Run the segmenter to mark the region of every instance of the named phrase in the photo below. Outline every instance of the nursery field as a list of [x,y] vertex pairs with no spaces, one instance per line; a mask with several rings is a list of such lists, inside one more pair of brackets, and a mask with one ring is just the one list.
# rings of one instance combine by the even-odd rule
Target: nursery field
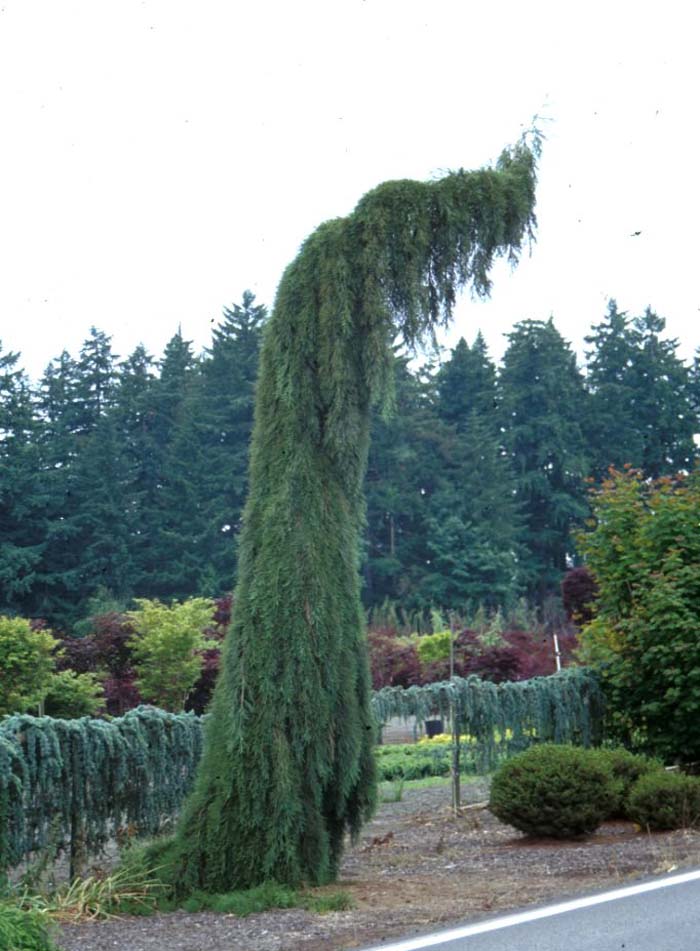
[[391,782],[383,785],[385,799],[400,792],[400,801],[381,803],[374,820],[366,827],[359,843],[346,853],[339,881],[326,892],[343,891],[353,903],[351,909],[320,915],[296,908],[255,914],[244,918],[221,914],[179,912],[143,917],[62,925],[59,942],[62,951],[192,951],[333,951],[362,947],[413,932],[425,931],[464,919],[477,918],[528,904],[548,901],[700,863],[700,830],[649,834],[640,832],[631,822],[606,822],[596,833],[577,841],[528,838],[496,820],[482,805],[488,794],[485,779],[464,777],[462,794],[465,805],[457,819],[451,814],[449,781],[429,780],[406,784],[400,791]]

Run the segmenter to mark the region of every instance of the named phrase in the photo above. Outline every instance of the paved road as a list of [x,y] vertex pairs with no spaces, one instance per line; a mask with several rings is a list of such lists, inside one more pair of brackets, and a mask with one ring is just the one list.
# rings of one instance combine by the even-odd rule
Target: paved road
[[573,900],[453,928],[444,932],[376,946],[376,951],[420,951],[425,948],[431,951],[700,951],[700,869],[687,872]]

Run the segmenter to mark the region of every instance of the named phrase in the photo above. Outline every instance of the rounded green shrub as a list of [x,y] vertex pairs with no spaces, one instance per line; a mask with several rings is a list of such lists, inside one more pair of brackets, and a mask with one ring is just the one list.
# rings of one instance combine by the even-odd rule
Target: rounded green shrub
[[629,818],[628,805],[628,800],[631,789],[641,776],[655,772],[663,771],[663,765],[661,761],[639,754],[633,753],[623,747],[605,748],[587,751],[589,756],[610,767],[614,777],[621,782],[620,795],[608,818]]
[[691,827],[700,825],[700,779],[683,774],[660,771],[645,774],[639,778],[630,791],[627,808],[630,818],[644,828],[651,830],[666,830]]
[[502,821],[530,835],[560,838],[575,838],[593,832],[614,809],[620,798],[622,782],[614,777],[611,766],[591,754],[589,750],[567,745],[543,744],[531,748],[505,762],[496,772],[492,781],[489,809]]

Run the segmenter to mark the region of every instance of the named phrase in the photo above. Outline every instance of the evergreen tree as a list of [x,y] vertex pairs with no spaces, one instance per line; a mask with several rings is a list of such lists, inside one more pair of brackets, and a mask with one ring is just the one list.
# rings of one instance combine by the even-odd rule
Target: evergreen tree
[[604,476],[611,465],[619,469],[626,464],[642,469],[651,477],[692,467],[695,451],[692,437],[697,426],[690,372],[676,356],[677,341],[661,339],[666,322],[648,309],[642,317],[632,320],[618,310],[615,301],[611,301],[606,318],[586,340],[593,347],[588,353],[587,385],[590,391],[586,424],[593,472],[598,479]]
[[694,435],[700,434],[700,347],[696,352],[691,366],[689,372],[689,385],[690,401],[693,412],[694,420]]
[[359,542],[364,516],[363,481],[367,460],[371,404],[384,395],[392,357],[391,340],[397,330],[411,346],[448,319],[459,288],[467,284],[482,295],[489,291],[488,273],[495,256],[505,253],[514,259],[534,220],[534,156],[523,144],[503,155],[496,168],[473,173],[457,172],[429,184],[404,181],[386,183],[364,197],[350,216],[324,223],[306,242],[282,278],[263,342],[251,452],[250,488],[241,535],[234,615],[206,729],[205,747],[194,792],[184,808],[175,839],[165,852],[179,893],[198,887],[217,892],[267,881],[323,883],[336,874],[346,831],[356,835],[373,808],[375,789],[368,669],[359,584]]
[[232,589],[235,575],[236,541],[239,532],[247,488],[248,452],[253,423],[254,394],[263,324],[267,316],[266,307],[255,303],[255,295],[245,290],[241,304],[224,309],[222,321],[213,332],[213,342],[202,363],[202,377],[196,414],[203,467],[197,478],[198,491],[203,501],[205,528],[203,543],[203,558],[211,580],[209,594],[219,594]]
[[374,414],[365,486],[367,505],[367,538],[363,572],[364,587],[363,598],[367,606],[376,606],[388,600],[400,602],[408,611],[430,607],[419,594],[419,584],[425,573],[428,557],[426,516],[428,511],[428,498],[440,476],[436,458],[437,446],[447,437],[431,405],[431,381],[424,376],[410,371],[408,357],[398,355],[394,360],[394,409],[390,417],[380,412]]
[[117,441],[124,483],[124,510],[123,519],[128,535],[127,547],[130,566],[130,585],[141,594],[148,581],[142,574],[142,568],[150,556],[149,550],[153,542],[147,529],[151,522],[158,486],[159,477],[156,462],[157,455],[153,433],[153,394],[156,383],[153,359],[141,344],[119,366],[112,416],[115,437]]
[[490,419],[473,411],[463,424],[463,430],[444,443],[446,450],[438,462],[443,484],[429,498],[426,523],[429,557],[420,589],[427,601],[444,608],[463,609],[470,603],[492,608],[507,606],[515,601],[520,591],[520,561],[524,553],[522,544],[523,522],[516,499],[516,484],[509,458],[505,455]]
[[26,376],[18,366],[19,354],[3,351],[0,344],[0,612],[15,613],[28,613],[32,610],[40,563],[43,554],[46,511],[45,486],[39,464],[37,440],[37,422],[34,403]]
[[73,579],[72,589],[74,594],[72,618],[82,617],[84,604],[99,591],[103,590],[117,599],[128,599],[132,589],[132,563],[129,550],[130,510],[128,471],[124,453],[112,415],[101,418],[96,427],[83,444],[75,468],[73,486],[78,502],[72,515],[72,549],[78,552],[71,575]]
[[691,384],[689,370],[676,355],[678,341],[661,339],[665,328],[665,320],[647,308],[642,316],[633,320],[638,342],[631,369],[632,384],[635,392],[633,405],[637,431],[641,438],[642,448],[641,467],[647,477],[657,478],[661,475],[692,469],[696,455],[693,437],[696,427],[696,420],[692,405]]
[[74,473],[78,452],[79,410],[76,396],[78,368],[75,362],[66,350],[48,365],[40,383],[38,401],[41,424],[39,434],[39,453],[44,486],[47,497],[47,512],[45,544],[35,591],[36,599],[35,613],[48,619],[52,625],[60,627],[72,609],[77,582],[72,562],[76,554],[73,542],[75,532],[72,517],[75,505]]
[[76,387],[74,396],[79,424],[78,433],[89,434],[94,431],[99,422],[113,405],[116,379],[116,357],[111,350],[111,337],[91,326],[88,337],[82,346],[77,366]]
[[642,445],[635,415],[634,401],[635,391],[630,372],[635,355],[637,344],[631,322],[626,313],[619,311],[615,301],[611,300],[604,320],[592,328],[592,333],[584,339],[592,347],[587,353],[587,372],[586,383],[590,394],[587,404],[585,427],[592,473],[598,479],[605,476],[610,466],[621,468],[626,462],[637,466],[641,462]]
[[508,336],[509,344],[504,359],[500,382],[505,442],[515,473],[518,500],[525,522],[524,542],[527,554],[523,568],[529,592],[541,605],[547,595],[556,592],[573,548],[569,532],[587,513],[583,480],[588,466],[581,423],[585,408],[585,391],[574,355],[550,320],[546,322],[528,320],[518,323]]
[[92,327],[77,362],[65,352],[47,368],[40,389],[40,404],[44,420],[42,454],[49,499],[46,544],[41,574],[38,610],[54,624],[67,628],[82,615],[82,607],[98,588],[116,584],[121,594],[125,589],[124,571],[129,562],[124,541],[126,515],[118,445],[108,416],[114,401],[116,369],[109,336]]
[[200,381],[200,365],[192,350],[191,342],[185,340],[179,329],[166,346],[160,365],[160,376],[148,394],[146,412],[148,431],[147,471],[144,475],[146,495],[143,501],[144,520],[141,529],[144,543],[140,547],[135,593],[141,596],[182,599],[198,594],[203,567],[202,539],[204,532],[203,504],[197,483],[197,475],[203,467],[197,422],[195,417]]
[[438,395],[437,408],[439,416],[447,422],[453,424],[460,430],[465,429],[474,412],[484,420],[489,420],[495,432],[498,428],[498,418],[496,414],[497,397],[496,368],[489,356],[484,338],[479,331],[471,349],[462,337],[448,359],[439,369],[436,380]]

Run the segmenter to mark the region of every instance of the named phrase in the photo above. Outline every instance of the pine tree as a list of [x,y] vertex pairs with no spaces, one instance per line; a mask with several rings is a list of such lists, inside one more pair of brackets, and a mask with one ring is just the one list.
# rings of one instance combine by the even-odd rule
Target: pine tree
[[463,430],[474,412],[484,420],[491,420],[495,431],[498,427],[498,419],[496,415],[497,396],[496,369],[488,354],[488,349],[480,331],[471,348],[462,337],[451,353],[450,357],[440,368],[437,375],[438,402],[437,408],[439,417]]
[[377,606],[389,600],[399,602],[408,611],[427,609],[430,605],[419,593],[420,583],[424,576],[428,557],[426,516],[428,512],[428,498],[442,477],[435,458],[442,453],[440,447],[447,435],[432,407],[432,381],[423,374],[411,372],[407,356],[395,356],[393,371],[394,403],[392,415],[375,412],[372,423],[370,448],[365,483],[367,510],[366,550],[363,567],[363,599],[368,606]]
[[93,327],[76,362],[65,352],[46,369],[40,388],[40,405],[43,417],[42,460],[49,499],[46,544],[41,568],[39,612],[53,623],[66,629],[80,618],[83,606],[97,590],[116,583],[121,594],[125,586],[124,567],[129,563],[123,537],[126,516],[120,453],[109,418],[114,402],[116,369],[109,336]]
[[395,333],[411,346],[448,320],[459,288],[468,284],[481,295],[489,292],[489,270],[496,254],[515,258],[534,220],[534,156],[524,143],[502,156],[496,168],[470,173],[460,171],[428,184],[405,181],[385,183],[364,197],[350,216],[324,223],[306,242],[282,278],[263,342],[251,452],[250,488],[241,535],[234,616],[207,725],[205,747],[194,792],[185,807],[168,856],[177,890],[225,891],[274,879],[284,882],[324,882],[336,875],[346,830],[356,835],[373,808],[375,791],[368,671],[359,584],[359,544],[364,515],[363,485],[368,449],[371,404],[385,395]]
[[150,556],[149,551],[153,541],[148,530],[158,488],[159,477],[156,462],[156,449],[153,434],[153,394],[156,383],[153,357],[140,345],[119,365],[112,418],[123,473],[125,510],[123,517],[128,536],[128,557],[130,565],[130,584],[133,590],[143,594],[148,582],[142,575],[142,567]]
[[76,395],[78,369],[76,363],[66,350],[48,365],[39,385],[38,400],[40,418],[39,443],[40,464],[47,501],[45,544],[35,591],[36,597],[35,613],[48,620],[52,626],[62,627],[73,611],[78,580],[75,573],[76,558],[80,557],[73,544],[75,534],[72,516],[77,500],[74,483],[74,475],[78,451],[78,433],[81,424]]
[[40,470],[37,442],[37,421],[34,402],[26,375],[18,366],[19,355],[11,352],[3,353],[0,344],[0,612],[30,614],[33,609],[39,569],[43,553],[46,524],[46,504],[45,483]]
[[249,442],[253,424],[254,395],[263,325],[267,316],[266,307],[255,303],[255,295],[245,290],[241,304],[224,309],[222,322],[214,329],[211,348],[206,351],[202,366],[201,384],[196,412],[203,469],[198,473],[197,486],[203,501],[205,532],[202,542],[204,563],[211,578],[211,590],[202,592],[213,595],[232,590],[236,563],[236,546],[247,488]]
[[201,538],[203,534],[202,499],[198,492],[197,474],[201,469],[201,449],[195,413],[195,406],[200,379],[200,368],[191,346],[179,329],[166,346],[160,365],[160,375],[144,396],[143,416],[145,427],[144,434],[141,509],[143,514],[136,567],[135,593],[142,597],[174,598],[183,599],[199,593],[202,564]]
[[620,469],[626,464],[643,469],[650,478],[692,468],[695,456],[693,435],[697,427],[697,414],[693,401],[691,372],[676,355],[677,341],[662,339],[666,321],[647,308],[643,316],[633,319],[618,311],[615,301],[611,301],[605,321],[593,328],[593,334],[585,339],[593,347],[588,353],[587,385],[590,391],[586,429],[591,449],[593,472],[597,478],[605,476],[610,465]]
[[610,300],[605,320],[592,328],[592,333],[584,339],[592,347],[587,353],[587,371],[586,384],[590,394],[585,421],[586,438],[589,448],[592,472],[596,478],[604,477],[611,465],[620,468],[625,464],[640,465],[642,446],[635,416],[634,401],[635,390],[630,372],[636,352],[637,341],[628,315],[618,310],[616,301]]
[[558,592],[561,578],[573,549],[570,532],[586,515],[584,480],[588,468],[582,426],[585,410],[585,391],[574,355],[550,320],[546,322],[530,320],[519,322],[508,336],[509,344],[504,357],[500,383],[505,443],[515,472],[518,501],[525,520],[526,561],[522,567],[527,579],[529,594],[542,604],[547,595]]
[[633,320],[638,342],[631,369],[632,384],[635,390],[633,403],[634,415],[642,446],[641,468],[648,477],[657,479],[660,475],[692,470],[696,455],[693,437],[696,427],[696,420],[693,410],[689,370],[676,355],[678,341],[663,339],[665,320],[647,308],[642,316]]
[[525,553],[522,542],[523,521],[516,498],[516,484],[510,460],[502,449],[500,435],[494,428],[492,420],[473,411],[462,424],[462,429],[444,443],[445,452],[437,462],[442,476],[442,485],[429,498],[426,522],[429,558],[420,590],[428,603],[457,610],[476,604],[491,608],[508,606],[516,600],[521,588],[521,571],[519,563]]

